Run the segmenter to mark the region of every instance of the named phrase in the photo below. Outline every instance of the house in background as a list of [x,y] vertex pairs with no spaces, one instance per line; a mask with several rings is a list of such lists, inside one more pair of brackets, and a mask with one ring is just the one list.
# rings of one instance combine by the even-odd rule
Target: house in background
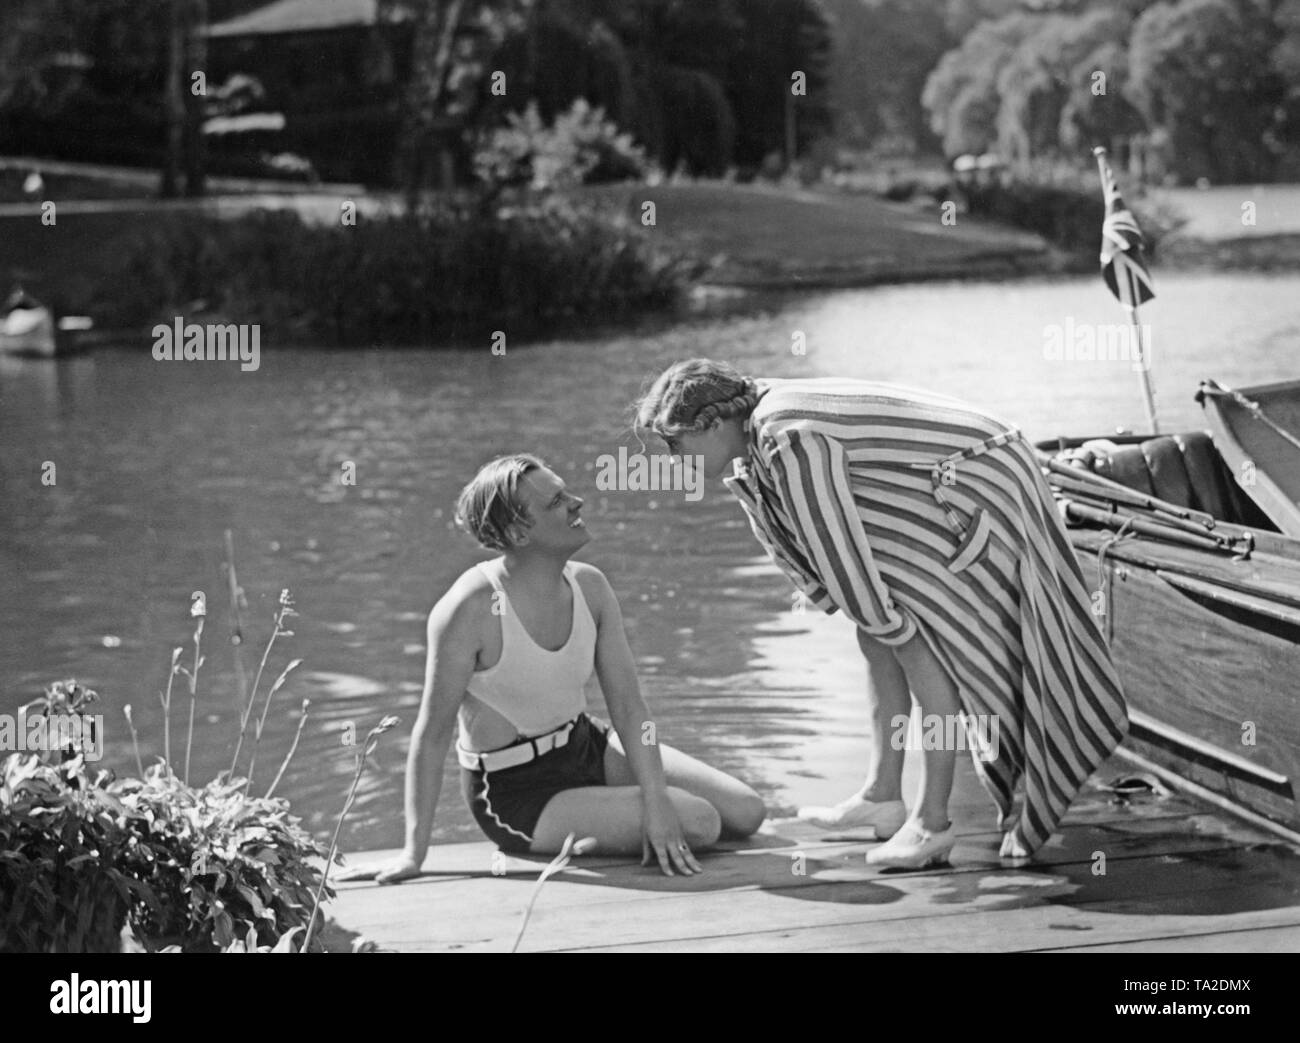
[[[228,155],[233,151],[292,153],[308,160],[321,179],[391,185],[398,180],[397,161],[405,92],[411,66],[413,24],[402,8],[375,0],[279,0],[208,27],[208,83],[218,87],[241,75],[254,78],[263,88],[258,108],[283,115],[283,130],[263,129],[280,124],[265,121],[247,133],[223,134],[208,138],[211,150]],[[464,123],[462,118],[442,117],[435,126],[436,178],[444,187],[456,179]],[[477,31],[469,28],[456,42],[459,50]]]

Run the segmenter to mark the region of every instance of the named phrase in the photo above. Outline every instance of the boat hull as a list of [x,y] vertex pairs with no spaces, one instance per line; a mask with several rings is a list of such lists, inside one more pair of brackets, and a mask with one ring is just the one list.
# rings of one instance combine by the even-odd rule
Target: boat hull
[[1235,475],[1249,487],[1251,496],[1280,531],[1294,538],[1300,537],[1300,380],[1243,388],[1235,392],[1211,381],[1204,381],[1198,393],[1218,450]]
[[[1134,722],[1125,745],[1158,764],[1292,830],[1300,831],[1296,789],[1300,784],[1300,596],[1292,602],[1286,591],[1300,594],[1300,561],[1263,555],[1244,560],[1141,540],[1111,541],[1112,534],[1092,529],[1071,530],[1071,541],[1089,584],[1100,590],[1103,576],[1110,592],[1103,623]],[[1100,574],[1097,555],[1105,543],[1106,553]]]

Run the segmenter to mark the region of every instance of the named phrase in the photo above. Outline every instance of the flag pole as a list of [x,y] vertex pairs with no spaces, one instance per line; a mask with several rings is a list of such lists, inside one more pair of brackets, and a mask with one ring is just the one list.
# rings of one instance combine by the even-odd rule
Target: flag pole
[[1139,371],[1147,416],[1152,434],[1159,434],[1159,424],[1157,419],[1153,384],[1150,372],[1151,361],[1142,337],[1142,329],[1138,315],[1138,310],[1135,306],[1128,309],[1135,343],[1137,347],[1137,367]]
[[[1152,434],[1159,434],[1159,425],[1156,413],[1153,382],[1150,371],[1151,361],[1142,337],[1142,329],[1138,313],[1138,303],[1142,298],[1137,296],[1136,287],[1130,284],[1126,294],[1114,291],[1128,314],[1137,351],[1137,364],[1147,417]],[[1098,145],[1092,151],[1097,160],[1103,187],[1107,194],[1107,226],[1110,218],[1110,189],[1106,187],[1114,176],[1107,165],[1107,148]],[[1141,245],[1141,234],[1133,220],[1131,231],[1136,234],[1138,248],[1139,264],[1145,275],[1145,265],[1140,263]],[[1103,270],[1107,265],[1105,229],[1103,235]],[[1122,273],[1115,274],[1117,280],[1123,277]],[[1148,297],[1153,294],[1148,289]],[[1118,200],[1118,188],[1115,193]],[[1132,222],[1131,215],[1126,214]]]

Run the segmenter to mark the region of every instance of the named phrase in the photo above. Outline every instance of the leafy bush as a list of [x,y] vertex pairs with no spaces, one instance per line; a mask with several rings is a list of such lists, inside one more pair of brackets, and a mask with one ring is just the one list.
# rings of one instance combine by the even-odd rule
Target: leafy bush
[[313,341],[340,344],[421,343],[508,321],[517,329],[534,330],[584,316],[610,317],[673,304],[698,267],[695,262],[665,251],[623,213],[550,194],[523,198],[513,205],[484,207],[472,199],[439,199],[413,215],[363,216],[354,227],[308,224],[292,211],[260,211],[229,220],[190,214],[165,214],[130,233],[120,248],[119,277],[85,308],[105,327],[148,326],[197,309],[196,301],[229,321],[260,323],[276,343]]
[[301,829],[286,800],[249,797],[244,779],[214,780],[201,787],[189,787],[160,764],[147,770],[144,780],[126,779],[111,787],[127,814],[126,826],[134,839],[120,863],[124,871],[151,888],[156,902],[138,901],[131,912],[136,933],[150,944],[175,943],[184,951],[210,951],[227,948],[236,940],[277,939],[308,924],[321,874],[310,860],[325,857],[325,850]]
[[592,108],[584,98],[578,98],[548,126],[542,119],[536,102],[530,101],[524,113],[508,113],[506,126],[487,131],[473,158],[474,174],[491,190],[522,186],[540,192],[572,188],[585,182],[600,167],[604,173],[600,180],[641,177],[646,171],[645,153],[598,108]]
[[[301,660],[292,660],[269,688],[255,727],[246,775],[236,774],[248,727],[254,717],[262,674],[277,639],[293,635],[284,623],[296,613],[288,590],[282,590],[272,632],[248,695],[241,680],[240,735],[229,769],[207,784],[195,787],[174,773],[170,759],[171,678],[182,674],[189,680],[190,708],[184,770],[187,778],[207,601],[201,591],[192,595],[194,659],[190,669],[179,664],[182,648],[174,648],[166,694],[162,696],[165,757],[147,771],[142,766],[130,705],[124,707],[141,777],[116,780],[108,771],[90,777],[79,745],[85,743],[85,730],[44,728],[68,746],[56,750],[50,742],[40,754],[12,754],[0,761],[0,951],[118,952],[126,923],[144,948],[184,952],[280,952],[311,947],[320,903],[335,894],[328,884],[330,865],[337,860],[339,835],[371,751],[398,719],[386,715],[357,752],[353,780],[328,850],[318,845],[290,814],[287,801],[271,797],[298,746],[310,702],[305,700],[294,741],[264,797],[249,795],[262,731],[272,700]],[[52,684],[41,700],[46,719],[76,713],[99,696],[73,681]],[[227,532],[229,582],[236,619],[240,594],[233,564],[233,545]]]
[[[81,755],[69,756],[56,765],[53,752],[10,755],[0,762],[0,909],[5,909],[0,951],[115,952],[126,921],[150,949],[171,943],[183,951],[214,951],[284,936],[307,927],[322,874],[310,860],[324,858],[326,851],[299,827],[285,800],[249,797],[244,778],[214,780],[201,788],[188,786],[160,762],[140,778],[113,779],[108,771],[91,776]],[[95,694],[69,680],[50,687],[46,702],[51,713],[76,711],[67,693]]]
[[143,895],[136,881],[118,867],[130,839],[119,802],[103,787],[103,775],[90,781],[81,756],[57,765],[43,762],[38,755],[13,753],[0,763],[0,952],[115,952],[131,904]]
[[[0,763],[0,951],[82,952],[115,951],[136,883],[116,865],[130,840],[121,827],[123,807],[104,787],[105,774],[89,779],[83,757],[76,749],[27,754],[12,753]],[[79,713],[99,696],[71,680],[51,685],[42,698],[24,707],[24,712],[43,702],[45,717]]]
[[[1096,254],[1100,247],[1104,210],[1103,196],[1099,187],[1088,188],[1018,179],[1004,182],[995,181],[963,188],[971,214],[1007,223],[1037,233],[1052,244],[1081,256]],[[1154,256],[1162,239],[1179,227],[1183,221],[1167,207],[1140,208],[1128,201],[1143,232],[1148,253]]]

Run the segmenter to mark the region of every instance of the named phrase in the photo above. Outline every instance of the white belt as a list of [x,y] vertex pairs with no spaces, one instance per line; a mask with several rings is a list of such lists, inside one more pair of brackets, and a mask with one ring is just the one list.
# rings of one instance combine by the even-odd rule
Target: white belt
[[554,750],[565,746],[578,719],[575,718],[559,728],[535,737],[524,739],[514,744],[492,751],[477,752],[464,749],[458,742],[456,746],[457,757],[461,766],[472,771],[495,771],[521,765]]

